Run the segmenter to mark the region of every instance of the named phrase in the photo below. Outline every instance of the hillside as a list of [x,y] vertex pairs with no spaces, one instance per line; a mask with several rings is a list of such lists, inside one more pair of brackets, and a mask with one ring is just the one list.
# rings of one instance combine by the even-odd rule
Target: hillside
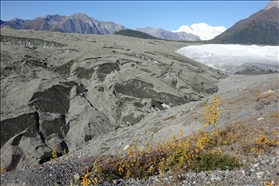
[[124,36],[133,37],[145,39],[160,39],[158,38],[157,38],[148,34],[147,34],[143,32],[133,30],[129,29],[124,29],[126,30],[122,30],[115,33],[115,35],[120,35]]
[[249,17],[240,21],[236,23],[230,28],[220,35],[214,38],[215,41],[223,43],[251,44],[270,45],[278,45],[279,41],[279,22],[278,17],[279,13],[278,4],[272,2],[268,4],[266,8],[259,11],[255,13]]

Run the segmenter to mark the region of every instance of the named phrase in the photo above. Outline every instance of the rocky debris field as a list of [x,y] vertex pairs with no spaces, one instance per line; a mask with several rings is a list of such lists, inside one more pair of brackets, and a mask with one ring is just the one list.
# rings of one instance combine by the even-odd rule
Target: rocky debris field
[[[94,155],[116,155],[125,153],[125,149],[132,145],[138,145],[138,141],[160,141],[170,138],[173,134],[178,136],[181,129],[185,137],[204,127],[200,122],[205,104],[211,99],[213,93],[218,93],[221,99],[222,116],[220,118],[220,127],[224,126],[229,123],[245,122],[251,128],[264,128],[268,130],[278,130],[278,117],[273,117],[278,111],[278,74],[246,75],[227,75],[219,71],[203,65],[174,52],[187,44],[180,42],[156,40],[150,40],[111,35],[102,36],[54,33],[29,30],[15,30],[4,28],[1,31],[1,166],[6,172],[1,175],[1,185],[69,185],[77,173],[82,174],[86,165],[92,164]],[[270,153],[256,157],[242,160],[248,162],[250,168],[233,171],[219,171],[203,172],[198,174],[189,172],[181,173],[180,181],[175,183],[179,185],[200,185],[209,184],[242,185],[262,185],[266,179],[271,178],[274,185],[279,183],[278,148]],[[116,180],[108,185],[174,185],[173,178],[170,173],[166,173],[162,178],[152,177],[142,180]],[[54,164],[50,162],[53,147],[57,150],[58,162]],[[266,93],[271,95],[256,101],[254,96]],[[213,130],[209,125],[205,130]]]
[[[93,164],[94,158],[90,156],[90,149],[102,146],[104,150],[111,151],[107,147],[118,149],[117,153],[125,153],[124,148],[127,144],[132,145],[135,141],[134,135],[139,135],[140,131],[157,131],[153,136],[153,140],[163,140],[166,138],[171,138],[171,134],[175,133],[179,130],[183,130],[186,136],[202,127],[198,123],[197,118],[202,116],[203,102],[207,102],[207,97],[202,100],[197,102],[191,103],[154,114],[150,119],[150,125],[138,124],[133,127],[128,127],[120,133],[107,134],[94,143],[88,143],[85,147],[67,155],[60,157],[57,163],[48,162],[40,165],[36,165],[31,168],[26,167],[5,173],[1,175],[1,185],[69,185],[73,182],[75,175],[82,175],[86,166]],[[258,131],[263,128],[270,131],[274,129],[279,130],[278,118],[271,117],[278,112],[278,74],[252,76],[242,75],[232,75],[218,83],[219,90],[217,95],[220,95],[222,102],[221,106],[225,113],[221,113],[220,124],[238,122],[244,121],[250,131]],[[112,183],[102,182],[98,185],[154,185],[209,185],[213,184],[220,185],[267,185],[268,183],[275,186],[279,184],[279,148],[277,147],[271,152],[262,154],[258,156],[251,156],[241,159],[245,166],[238,170],[228,171],[215,170],[197,173],[193,172],[183,172],[176,178],[169,171],[162,177],[156,176],[152,176],[145,179],[117,179]],[[272,89],[274,93],[266,99],[259,101],[255,101],[255,96],[252,94],[256,91],[263,93]],[[159,130],[153,122],[162,123]],[[141,134],[140,139],[148,138],[147,134]],[[225,153],[231,154],[235,154],[234,150],[229,150]],[[208,126],[206,130],[212,130]],[[226,117],[230,114],[229,119]]]
[[[163,177],[153,176],[143,179],[136,179],[132,178],[128,179],[118,179],[113,181],[113,183],[101,182],[97,185],[110,186],[120,186],[124,185],[129,186],[143,186],[147,185],[154,186],[164,186],[177,185],[181,186],[196,185],[202,186],[203,185],[239,185],[237,186],[249,185],[258,186],[267,185],[267,180],[274,180],[268,183],[277,186],[279,183],[279,157],[278,159],[279,151],[278,147],[276,151],[273,155],[264,155],[254,159],[250,162],[251,168],[245,170],[227,171],[216,170],[214,171],[206,171],[198,173],[190,172],[181,173],[178,178],[174,178],[170,172],[167,172]],[[1,185],[10,186],[28,185],[32,186],[47,185],[51,185],[55,186],[62,185],[71,185],[77,172],[82,172],[87,163],[81,162],[69,161],[69,162],[50,164],[44,164],[32,169],[24,169],[6,173],[1,175]]]
[[[157,112],[166,108],[178,106],[193,101],[197,101],[206,96],[218,91],[216,84],[224,75],[203,65],[175,53],[176,49],[184,45],[178,42],[170,42],[158,40],[152,40],[136,39],[122,36],[110,35],[103,36],[92,35],[67,34],[48,32],[42,32],[30,30],[15,30],[3,28],[1,33],[1,165],[7,170],[24,167],[27,163],[34,164],[40,164],[51,159],[51,147],[55,147],[60,157],[65,152],[74,152],[90,143],[100,140],[104,134],[126,130],[125,127],[134,125]],[[100,153],[103,149],[109,147],[104,147],[91,149],[96,153]]]

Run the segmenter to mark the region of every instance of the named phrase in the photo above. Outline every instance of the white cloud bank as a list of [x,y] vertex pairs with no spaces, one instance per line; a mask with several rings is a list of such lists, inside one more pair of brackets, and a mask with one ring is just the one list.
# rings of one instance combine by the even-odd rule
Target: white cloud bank
[[230,73],[236,73],[242,71],[252,70],[260,72],[279,72],[279,63],[278,61],[279,57],[278,46],[267,46],[247,45],[225,44],[207,44],[203,45],[193,45],[181,48],[177,52],[189,58],[204,64],[211,67]]

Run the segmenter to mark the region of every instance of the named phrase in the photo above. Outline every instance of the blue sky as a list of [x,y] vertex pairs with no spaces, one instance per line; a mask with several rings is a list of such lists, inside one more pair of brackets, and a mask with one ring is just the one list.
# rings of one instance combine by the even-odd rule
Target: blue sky
[[68,16],[80,12],[82,12],[93,18],[102,21],[112,21],[117,24],[120,24],[128,28],[134,29],[137,28],[143,28],[148,26],[156,28],[163,28],[166,30],[176,30],[183,25],[190,25],[194,23],[199,23],[204,22],[212,26],[223,26],[227,28],[231,27],[236,22],[247,17],[265,7],[268,3],[268,1],[190,1],[77,1],[4,1],[1,0],[1,20],[7,21],[14,18],[31,19],[49,14],[56,14]]

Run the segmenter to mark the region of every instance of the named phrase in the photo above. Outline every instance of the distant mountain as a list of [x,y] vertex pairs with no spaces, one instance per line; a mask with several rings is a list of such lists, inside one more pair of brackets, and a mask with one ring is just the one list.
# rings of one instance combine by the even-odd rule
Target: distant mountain
[[23,29],[22,23],[26,22],[22,19],[16,18],[13,19],[9,21],[2,21],[2,19],[0,23],[1,27],[5,26],[8,26],[12,28],[19,29]]
[[267,6],[263,9],[253,14],[249,17],[245,19],[239,21],[226,31],[220,35],[214,38],[215,41],[223,43],[242,44],[250,44],[273,45],[279,45],[279,20],[278,22],[279,9],[278,7],[279,1],[270,1]]
[[157,28],[148,27],[144,28],[136,28],[137,31],[140,31],[148,34],[161,39],[170,40],[181,40],[194,41],[198,41],[201,39],[198,36],[191,34],[183,32],[179,32],[175,33],[170,31],[167,31],[161,28]]
[[115,35],[121,35],[126,36],[139,38],[146,39],[160,39],[158,38],[157,38],[148,34],[147,34],[143,32],[138,31],[129,29],[125,29],[127,30],[122,30],[115,33]]
[[102,35],[107,34],[112,34],[118,31],[126,29],[124,26],[110,22],[100,21],[90,17],[83,13],[77,13],[70,16],[48,15],[30,20],[25,20],[16,18],[9,21],[1,21],[1,27],[5,26],[9,26],[16,29],[25,29],[44,30],[55,31],[67,33],[93,34],[98,34]]
[[204,23],[197,23],[199,24],[194,24],[190,25],[182,26],[177,30],[171,31],[175,33],[182,32],[184,32],[196,35],[197,36],[202,40],[208,40],[212,39],[218,35],[219,35],[225,31],[226,29],[225,27],[221,26],[209,26],[208,24]]

